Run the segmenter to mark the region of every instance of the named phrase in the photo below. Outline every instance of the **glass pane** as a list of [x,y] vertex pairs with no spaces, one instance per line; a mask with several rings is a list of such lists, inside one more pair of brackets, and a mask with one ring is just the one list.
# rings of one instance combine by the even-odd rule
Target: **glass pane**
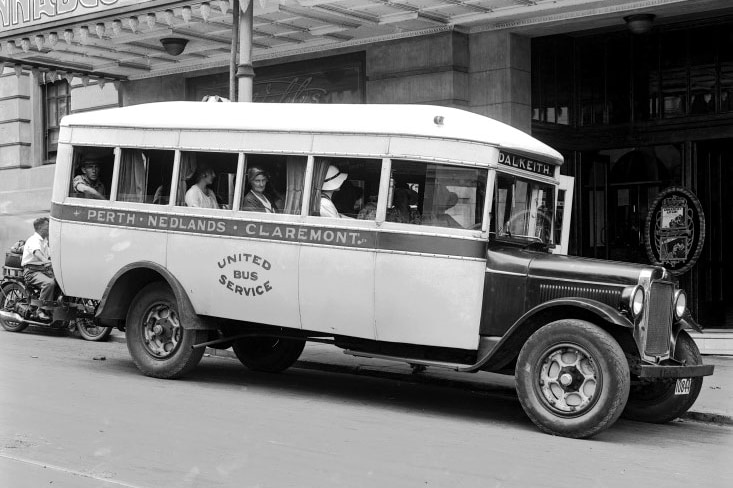
[[604,46],[602,41],[594,40],[581,42],[580,53],[580,70],[579,89],[581,108],[581,125],[587,125],[600,124],[604,123],[603,116],[604,71]]
[[49,99],[47,105],[47,113],[46,117],[47,123],[47,127],[50,128],[57,127],[58,125],[57,123],[58,119],[57,104],[55,99]]
[[728,24],[727,28],[720,28],[719,45],[720,75],[720,112],[728,112],[733,110],[733,104],[731,104],[731,98],[733,98],[733,30]]
[[58,99],[58,105],[57,122],[60,122],[61,118],[66,115],[68,114],[68,99],[65,97],[63,97]]
[[471,229],[480,227],[484,203],[487,174],[486,170],[439,164],[429,164],[395,159],[392,164],[392,185],[388,202],[387,220],[418,225]]
[[708,27],[690,31],[690,95],[692,96],[689,114],[700,114],[715,113],[715,92],[716,72],[715,61],[716,39],[716,30]]
[[110,148],[88,147],[74,147],[72,182],[70,190],[70,196],[94,199],[109,199],[107,191],[110,186],[112,175],[112,169],[114,161],[114,150]]
[[555,189],[553,185],[499,173],[497,178],[493,211],[494,217],[491,222],[491,231],[498,237],[521,240],[528,242],[541,242],[549,245],[552,241],[551,229],[555,205],[554,199]]
[[282,213],[299,215],[301,212],[304,190],[305,171],[307,158],[300,156],[294,156],[247,154],[245,159],[246,167],[241,205],[241,210],[266,213]]
[[662,83],[661,87],[662,105],[664,117],[674,117],[686,114],[688,105],[687,94],[687,48],[685,31],[672,31],[662,35],[661,73]]
[[[176,196],[176,205],[206,208],[223,209],[230,209],[233,203],[234,189],[237,171],[238,159],[238,153],[190,152],[181,152],[178,188],[178,192]],[[155,157],[154,153],[150,151],[150,157]]]
[[607,46],[608,59],[607,68],[607,98],[608,122],[612,124],[623,123],[630,121],[631,101],[629,95],[631,87],[630,84],[631,77],[630,68],[630,53],[629,38],[625,36],[610,39]]

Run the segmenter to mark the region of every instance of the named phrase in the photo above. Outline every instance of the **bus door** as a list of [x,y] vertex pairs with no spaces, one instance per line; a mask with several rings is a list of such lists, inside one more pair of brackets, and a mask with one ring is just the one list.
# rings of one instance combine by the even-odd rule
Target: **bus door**
[[481,225],[485,199],[488,170],[484,168],[466,167],[402,160],[392,160],[390,186],[385,221],[378,235],[379,248],[376,260],[375,296],[377,339],[381,341],[421,344],[466,349],[477,349],[485,269],[486,240],[481,238]]

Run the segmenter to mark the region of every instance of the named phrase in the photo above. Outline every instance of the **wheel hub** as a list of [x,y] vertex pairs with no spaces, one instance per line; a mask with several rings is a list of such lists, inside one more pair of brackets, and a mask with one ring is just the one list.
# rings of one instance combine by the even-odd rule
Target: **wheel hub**
[[596,402],[596,391],[600,392],[598,385],[600,380],[598,371],[590,355],[584,350],[576,346],[564,345],[549,350],[543,357],[539,373],[539,387],[542,397],[547,403],[548,408],[563,415],[572,416],[580,414],[591,407]]
[[143,330],[145,348],[149,354],[158,359],[164,359],[172,355],[179,345],[182,330],[176,312],[172,310],[168,305],[158,304],[151,307],[145,315]]

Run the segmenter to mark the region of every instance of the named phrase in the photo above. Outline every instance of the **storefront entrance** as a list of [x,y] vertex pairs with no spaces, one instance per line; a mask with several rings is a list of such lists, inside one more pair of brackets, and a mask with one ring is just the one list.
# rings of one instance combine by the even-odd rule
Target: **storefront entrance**
[[585,154],[581,178],[583,221],[587,223],[581,243],[581,255],[627,262],[648,263],[643,235],[643,231],[650,205],[662,189],[679,183],[679,170],[681,162],[681,148],[669,145],[640,148],[629,148]]
[[704,248],[692,277],[696,285],[698,304],[697,315],[701,324],[711,326],[733,328],[733,139],[702,142],[694,144],[694,190],[702,204],[706,222],[706,240]]

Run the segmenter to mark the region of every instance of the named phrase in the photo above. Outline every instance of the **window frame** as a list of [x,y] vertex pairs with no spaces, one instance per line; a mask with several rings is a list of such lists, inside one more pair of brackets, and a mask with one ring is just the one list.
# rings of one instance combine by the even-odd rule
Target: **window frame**
[[[43,84],[43,123],[44,145],[44,164],[50,164],[56,161],[58,150],[58,137],[56,143],[51,148],[50,136],[52,132],[60,133],[60,122],[62,117],[70,114],[71,100],[71,85],[66,79],[61,79],[53,82]],[[55,125],[52,125],[49,115],[50,103],[53,99],[55,103]],[[59,100],[64,99],[66,110],[64,114],[59,116]],[[65,86],[66,90],[65,95],[58,95],[58,87]],[[54,88],[55,94],[49,95],[49,88]]]

